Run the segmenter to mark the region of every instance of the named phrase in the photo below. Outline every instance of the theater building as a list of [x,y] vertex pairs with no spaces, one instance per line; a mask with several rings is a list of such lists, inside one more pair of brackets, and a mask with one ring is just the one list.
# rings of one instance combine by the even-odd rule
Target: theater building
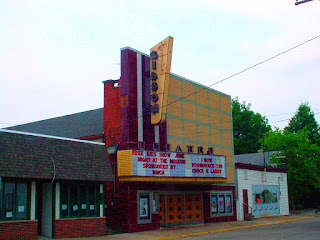
[[131,232],[156,229],[162,226],[168,226],[227,221],[236,221],[236,210],[235,179],[233,156],[233,140],[231,106],[231,100],[230,96],[170,72],[173,39],[169,37],[151,49],[150,56],[128,47],[121,49],[121,78],[117,80],[108,80],[104,82],[104,134],[110,160],[116,175],[116,180],[114,184],[106,184],[106,202],[108,206],[106,210],[107,226],[126,232]]
[[151,49],[150,53],[146,54],[128,47],[121,49],[121,79],[104,81],[104,108],[13,127],[9,129],[43,134],[48,134],[62,137],[104,142],[111,169],[115,176],[115,181],[104,180],[105,212],[105,223],[107,227],[124,232],[132,232],[156,229],[161,227],[237,220],[235,174],[233,155],[233,138],[230,96],[170,72],[173,39],[169,37]]

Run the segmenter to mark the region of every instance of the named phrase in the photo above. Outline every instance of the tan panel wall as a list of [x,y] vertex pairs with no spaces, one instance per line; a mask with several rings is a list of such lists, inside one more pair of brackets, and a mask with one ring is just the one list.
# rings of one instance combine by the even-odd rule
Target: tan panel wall
[[194,104],[187,102],[183,102],[183,114],[185,119],[190,119],[188,120],[196,121],[196,109],[195,104]]
[[182,121],[177,119],[171,118],[169,119],[168,120],[168,128],[167,133],[169,137],[172,136],[179,137],[183,137],[182,130]]
[[210,143],[210,135],[209,128],[208,126],[200,125],[198,127],[198,141],[208,143]]
[[179,117],[182,117],[182,103],[181,101],[177,101],[177,99],[170,97],[168,97],[168,114]]
[[231,148],[233,143],[232,140],[232,133],[230,132],[223,131],[222,133],[222,137],[223,145]]
[[230,116],[231,115],[223,114],[222,112],[221,117],[222,128],[230,130],[232,127],[232,120]]
[[209,123],[211,126],[220,127],[221,123],[220,117],[220,113],[219,112],[214,110],[210,110],[210,121]]
[[221,130],[219,129],[217,129],[211,128],[211,142],[215,145],[221,145],[221,133],[220,135]]
[[184,136],[187,140],[188,139],[195,141],[197,140],[197,126],[196,124],[192,122],[188,122],[184,121],[183,125],[184,129]]
[[219,96],[218,94],[213,92],[209,92],[209,106],[216,109],[220,109],[220,101]]
[[221,110],[225,112],[231,113],[231,99],[223,96],[220,97],[221,103]]
[[208,90],[200,90],[200,92],[198,87],[197,90],[198,92],[196,94],[197,101],[198,103],[203,105],[208,106]]
[[234,167],[231,167],[227,166],[227,183],[235,183],[235,172]]
[[209,124],[210,115],[209,114],[209,109],[199,106],[197,106],[197,110],[198,120],[199,122],[205,124]]
[[195,101],[195,97],[197,95],[193,93],[196,91],[196,87],[193,85],[189,83],[185,82],[183,82],[183,97],[184,97],[189,100],[191,101]]
[[[194,152],[197,152],[198,146],[203,146],[205,153],[208,147],[214,147],[214,153],[218,155],[223,155],[227,157],[226,161],[228,166],[227,175],[228,179],[228,183],[234,183],[233,158],[232,122],[231,115],[231,102],[230,97],[207,89],[200,91],[201,87],[176,76],[171,78],[169,94],[173,96],[169,97],[169,102],[174,101],[182,96],[182,97],[189,96],[185,99],[181,99],[178,104],[173,104],[168,106],[168,111],[169,115],[167,119],[168,127],[168,143],[171,144],[171,150],[175,151],[177,145],[179,144],[184,152],[188,151],[186,147],[188,145],[194,146]],[[173,117],[178,118],[180,119],[174,119]],[[192,95],[196,91],[198,92]],[[180,114],[178,112],[180,108]]]
[[181,81],[171,76],[170,75],[169,85],[169,89],[168,93],[176,96],[179,98],[181,98],[182,97],[181,92],[181,85],[182,87]]

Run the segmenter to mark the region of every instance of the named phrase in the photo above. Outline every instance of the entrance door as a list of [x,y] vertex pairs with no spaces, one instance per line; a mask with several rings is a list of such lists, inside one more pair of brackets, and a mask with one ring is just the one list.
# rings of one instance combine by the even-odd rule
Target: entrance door
[[52,237],[52,185],[49,183],[43,183],[42,188],[42,204],[41,231],[41,235],[49,237]]
[[167,224],[170,225],[174,224],[175,222],[175,217],[176,213],[175,204],[175,194],[168,194],[167,197]]
[[202,203],[201,194],[186,194],[186,218],[187,224],[195,223],[199,223],[202,222]]
[[184,224],[185,220],[185,216],[184,211],[185,213],[184,202],[184,194],[177,194],[175,195],[175,199],[176,215],[176,224],[179,225]]
[[160,194],[159,197],[159,213],[160,221],[160,225],[166,225],[166,216],[165,212],[166,208],[165,199],[165,194]]
[[201,223],[203,219],[202,210],[202,199],[201,194],[159,194],[159,205],[160,209],[159,213],[160,217],[160,224],[163,226],[181,225],[188,224]]
[[247,216],[249,212],[248,211],[248,203],[249,205],[248,200],[248,191],[247,189],[243,189],[243,215],[245,219],[246,217]]

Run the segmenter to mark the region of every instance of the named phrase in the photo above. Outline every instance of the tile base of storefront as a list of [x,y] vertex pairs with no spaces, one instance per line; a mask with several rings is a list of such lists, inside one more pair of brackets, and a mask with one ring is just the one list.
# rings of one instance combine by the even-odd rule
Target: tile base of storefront
[[[160,199],[162,194],[166,194],[167,196],[174,194],[175,196],[179,194],[186,197],[185,202],[187,202],[187,196],[191,195],[194,196],[200,196],[203,204],[199,206],[203,213],[200,217],[199,221],[193,221],[192,224],[203,223],[212,223],[219,222],[236,221],[235,186],[189,185],[178,185],[144,184],[143,186],[136,184],[122,184],[121,188],[119,187],[113,198],[111,197],[114,193],[111,183],[110,185],[106,185],[106,203],[110,207],[106,208],[106,223],[107,227],[119,232],[137,232],[142,231],[155,230],[160,228],[161,220],[165,216],[159,216],[162,214],[152,214],[150,223],[139,223],[138,216],[139,205],[138,197],[140,192],[157,191],[160,195]],[[219,214],[215,216],[211,214],[211,203],[210,194],[212,191],[219,192],[229,192],[232,196],[232,212],[228,214]],[[188,223],[184,223],[174,224],[175,225],[188,225]],[[165,226],[170,226],[170,224],[166,224]],[[193,215],[197,215],[194,211]],[[107,190],[111,191],[109,194]]]
[[38,221],[15,221],[11,222],[0,222],[0,239],[3,240],[16,240],[16,239],[33,240],[38,239],[38,234],[37,230],[38,226]]
[[54,220],[54,238],[62,238],[83,237],[87,237],[102,236],[106,235],[106,220],[103,216],[102,218],[94,218],[72,219],[64,219]]

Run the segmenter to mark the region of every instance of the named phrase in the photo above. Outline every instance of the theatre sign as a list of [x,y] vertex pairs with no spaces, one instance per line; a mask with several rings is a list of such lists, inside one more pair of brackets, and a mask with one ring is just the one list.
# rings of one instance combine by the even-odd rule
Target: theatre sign
[[215,179],[214,183],[219,180],[223,182],[226,177],[226,160],[225,156],[215,155],[193,154],[170,152],[149,151],[141,150],[123,150],[118,152],[118,175],[120,179],[123,178],[127,180],[136,180],[160,181],[164,180],[166,181],[170,180],[175,181],[186,181],[182,178],[188,179],[188,181],[202,181],[207,182]]

